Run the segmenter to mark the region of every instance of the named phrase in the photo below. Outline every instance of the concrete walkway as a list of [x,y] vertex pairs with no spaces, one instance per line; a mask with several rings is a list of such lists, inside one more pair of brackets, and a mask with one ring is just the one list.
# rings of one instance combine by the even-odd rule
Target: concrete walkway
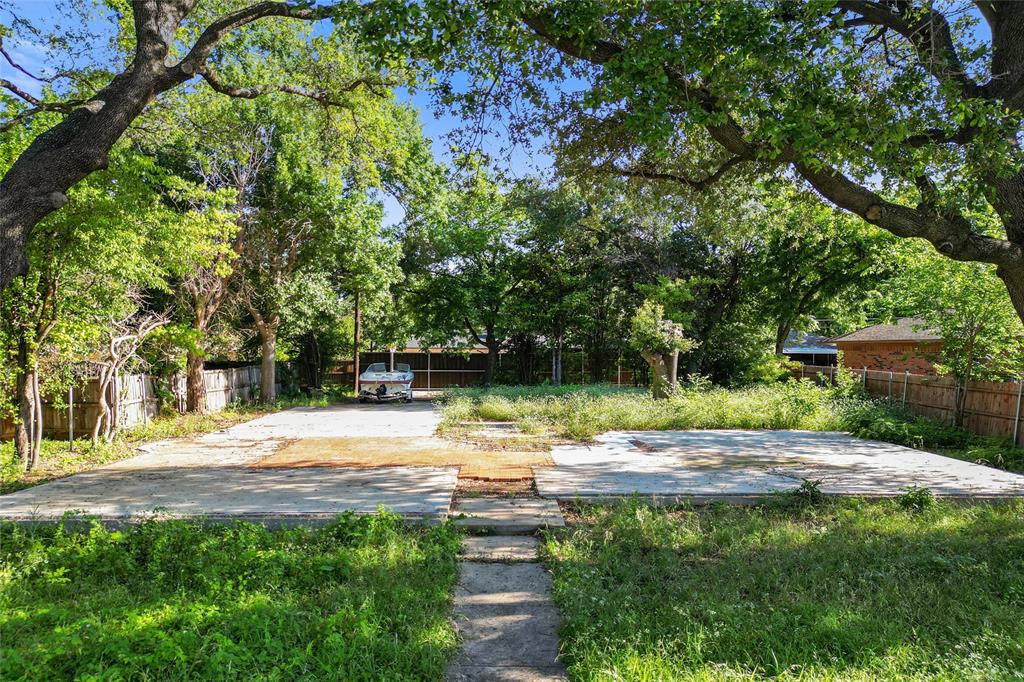
[[[530,536],[470,536],[465,539],[459,579],[454,602],[454,619],[462,647],[446,674],[446,680],[465,682],[543,682],[565,679],[565,668],[558,660],[558,640],[559,614],[551,600],[551,577],[542,565],[536,562],[537,538]],[[502,518],[504,523],[517,527],[532,525],[535,531],[539,522],[555,524],[564,523],[559,512],[556,520],[549,515],[539,518],[533,505],[524,504],[510,506],[504,498],[479,498],[471,501],[480,517]],[[522,518],[515,519],[517,511]]]
[[927,487],[939,496],[967,498],[996,498],[1024,496],[1024,476],[893,444],[858,439],[842,433],[795,431],[700,430],[651,432],[610,432],[597,437],[595,445],[571,445],[554,447],[552,454],[556,467],[535,469],[537,488],[542,497],[560,499],[613,497],[637,494],[693,499],[751,498],[795,488],[805,479],[821,481],[822,490],[831,494],[877,496],[897,495],[910,486]]

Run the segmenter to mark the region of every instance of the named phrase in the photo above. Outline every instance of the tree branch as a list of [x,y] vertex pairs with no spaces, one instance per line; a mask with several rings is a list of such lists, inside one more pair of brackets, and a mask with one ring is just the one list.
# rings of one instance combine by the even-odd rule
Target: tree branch
[[942,12],[928,8],[919,19],[910,20],[897,10],[890,9],[901,6],[866,0],[839,0],[837,7],[846,11],[856,13],[858,17],[844,23],[848,25],[863,25],[884,27],[890,29],[906,38],[916,50],[920,64],[941,83],[953,86],[966,98],[980,97],[981,87],[967,73],[955,47],[949,24]]
[[7,79],[0,78],[0,86],[6,89],[29,103],[37,106],[41,104],[41,101],[37,98],[23,90]]
[[670,181],[687,186],[698,191],[703,191],[721,179],[731,168],[748,159],[746,156],[734,155],[721,164],[716,170],[703,178],[695,179],[669,172],[656,171],[648,167],[623,168],[612,163],[607,163],[598,167],[626,177]]
[[295,4],[287,2],[261,2],[227,14],[214,21],[203,31],[190,50],[176,67],[188,77],[199,72],[217,44],[229,33],[243,26],[263,18],[272,17],[281,17],[312,21],[330,17],[338,11],[338,5],[330,5],[322,7],[311,7],[305,4]]
[[[349,107],[351,103],[333,98],[330,93],[318,90],[312,90],[299,86],[288,84],[264,84],[252,86],[235,86],[225,83],[217,72],[212,66],[204,65],[198,71],[199,75],[208,83],[213,90],[231,97],[251,99],[274,92],[280,92],[294,94],[314,100],[325,106],[338,106]],[[366,87],[377,94],[373,89],[374,85],[386,85],[383,81],[379,81],[369,78],[358,78],[339,89],[340,92],[351,92],[361,87]]]
[[78,107],[85,103],[85,100],[72,100],[72,101],[48,103],[43,102],[36,106],[20,112],[9,119],[0,123],[0,132],[4,132],[12,128],[21,122],[39,113],[48,112],[57,112],[68,114],[75,110]]

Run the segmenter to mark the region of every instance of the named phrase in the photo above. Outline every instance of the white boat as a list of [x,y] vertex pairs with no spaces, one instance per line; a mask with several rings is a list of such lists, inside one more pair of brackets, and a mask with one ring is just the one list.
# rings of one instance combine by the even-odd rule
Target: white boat
[[408,364],[396,363],[393,370],[388,370],[385,363],[371,363],[359,377],[359,401],[364,402],[373,399],[379,402],[393,400],[404,400],[410,403],[413,399],[412,384],[414,374]]

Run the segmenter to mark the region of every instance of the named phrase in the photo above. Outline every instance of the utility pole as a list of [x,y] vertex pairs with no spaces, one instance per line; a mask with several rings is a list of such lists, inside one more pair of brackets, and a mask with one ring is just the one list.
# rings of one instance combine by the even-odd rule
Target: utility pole
[[353,349],[353,354],[354,390],[357,398],[359,395],[360,355],[361,337],[361,322],[360,295],[357,290],[354,297],[354,326]]

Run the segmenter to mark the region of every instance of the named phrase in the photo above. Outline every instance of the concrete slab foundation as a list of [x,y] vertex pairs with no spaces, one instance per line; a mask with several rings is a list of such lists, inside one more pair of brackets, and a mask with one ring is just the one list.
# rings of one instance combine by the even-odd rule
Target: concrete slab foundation
[[342,512],[369,513],[385,508],[410,517],[440,520],[446,518],[456,483],[457,469],[406,468],[325,470],[321,469],[287,469],[255,470],[242,467],[170,468],[140,470],[98,469],[0,497],[0,518],[24,521],[54,519],[69,511],[75,511],[109,520],[123,520],[159,513],[174,517],[196,517],[262,519],[330,518]]
[[556,446],[552,452],[556,467],[535,469],[537,488],[542,497],[558,499],[617,497],[634,494],[684,499],[749,498],[799,487],[803,479],[818,480],[824,493],[849,495],[882,496],[899,494],[909,486],[927,487],[939,496],[970,498],[1004,498],[1024,495],[1024,476],[976,464],[887,443],[863,440],[836,432],[708,430],[703,431],[611,432],[599,436],[595,445]]

